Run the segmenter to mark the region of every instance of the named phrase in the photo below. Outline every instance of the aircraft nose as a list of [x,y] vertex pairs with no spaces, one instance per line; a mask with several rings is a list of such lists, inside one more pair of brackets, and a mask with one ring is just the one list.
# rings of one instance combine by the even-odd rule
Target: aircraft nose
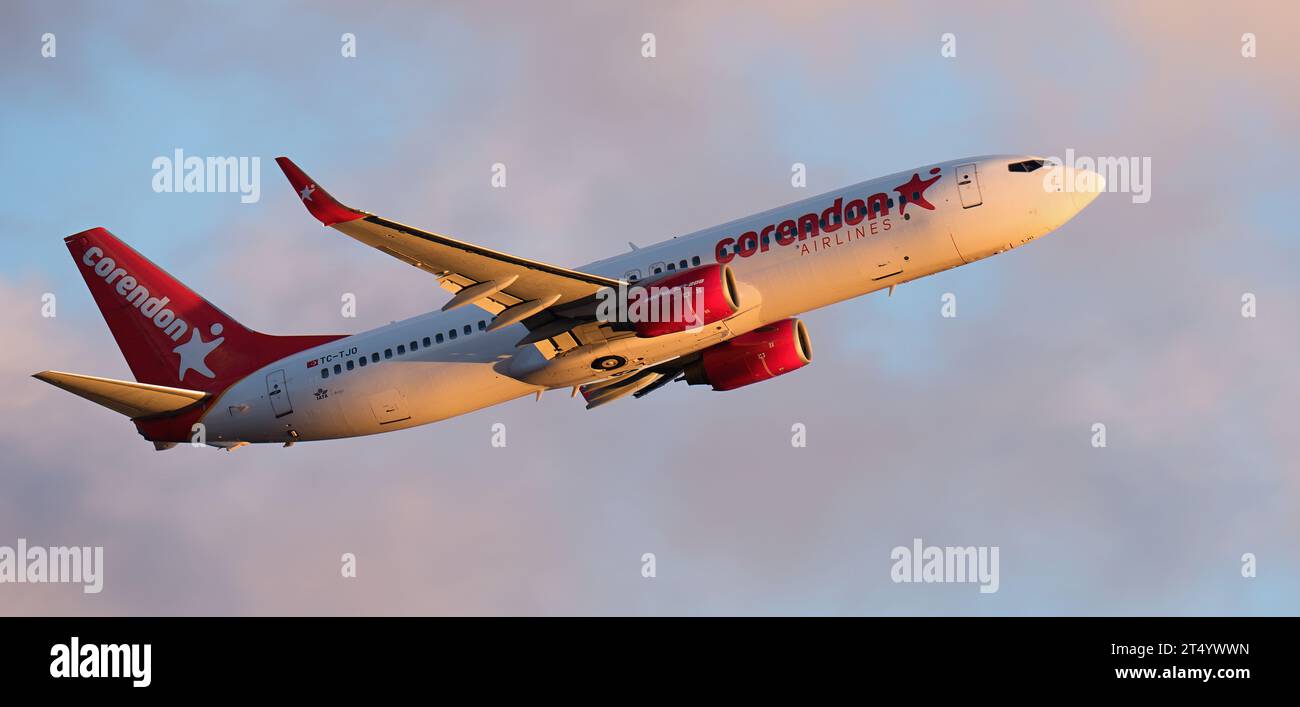
[[1083,169],[1074,169],[1069,176],[1073,184],[1072,199],[1077,210],[1081,210],[1090,204],[1099,194],[1105,190],[1106,183],[1104,177],[1095,171]]

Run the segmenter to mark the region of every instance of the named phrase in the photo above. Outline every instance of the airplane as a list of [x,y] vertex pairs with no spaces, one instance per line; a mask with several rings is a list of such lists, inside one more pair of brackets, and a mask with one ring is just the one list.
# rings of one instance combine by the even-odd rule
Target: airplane
[[298,198],[320,223],[430,274],[452,297],[438,310],[357,334],[274,336],[248,329],[101,227],[64,239],[136,381],[46,370],[33,376],[125,415],[159,451],[186,442],[231,450],[252,443],[283,443],[356,437],[415,427],[552,389],[569,389],[592,409],[629,396],[640,398],[676,380],[724,392],[790,373],[813,360],[808,330],[796,315],[987,258],[1021,246],[1060,228],[1105,190],[1101,175],[1030,155],[992,155],[938,163],[870,180],[572,269],[504,253],[345,206],[285,156],[276,159]]

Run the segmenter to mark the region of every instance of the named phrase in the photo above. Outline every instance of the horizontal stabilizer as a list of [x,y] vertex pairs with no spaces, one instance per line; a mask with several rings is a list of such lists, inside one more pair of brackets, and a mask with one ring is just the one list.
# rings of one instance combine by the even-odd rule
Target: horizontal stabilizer
[[199,391],[55,371],[45,371],[32,376],[134,419],[180,410],[207,398],[209,394]]

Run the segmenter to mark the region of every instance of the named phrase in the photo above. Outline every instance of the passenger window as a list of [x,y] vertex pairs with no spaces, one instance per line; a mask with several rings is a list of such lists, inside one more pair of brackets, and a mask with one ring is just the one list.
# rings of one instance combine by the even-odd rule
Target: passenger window
[[371,359],[373,363],[378,363],[380,358],[380,354],[377,352],[375,352],[371,354]]
[[337,375],[341,374],[342,370],[340,364],[334,364],[333,368],[333,372],[336,376]]
[[663,262],[658,262],[651,265],[652,274],[659,274],[663,272],[664,264]]
[[675,271],[675,264],[673,263],[667,263],[666,267],[668,271]]
[[355,366],[354,361],[349,359],[346,363],[346,369],[350,371],[354,370]]
[[633,269],[625,272],[624,278],[629,281],[635,281],[640,278],[640,273],[639,269]]
[[486,328],[486,321],[484,320],[479,320],[478,325],[478,329],[483,332]]
[[418,342],[414,340],[410,342],[409,346],[411,351],[413,352],[418,350],[419,346],[418,347]]
[[457,337],[457,331],[454,329],[450,330],[449,329],[448,335],[450,339],[455,340]]
[[368,360],[364,355],[357,360],[359,366],[364,367],[368,364]]
[[431,341],[430,337],[424,337],[422,341],[424,346],[427,348],[431,345]]
[[698,256],[693,256],[692,260],[692,264],[696,266],[700,265],[701,261],[700,256],[696,255]]
[[473,330],[471,325],[467,324],[463,326],[463,333],[466,335],[470,335]]
[[439,344],[443,343],[444,339],[444,335],[442,333],[438,333],[435,337],[435,341]]
[[386,359],[390,359],[393,357],[393,353],[391,348],[384,350],[384,358]]
[[405,346],[403,345],[398,345],[397,348],[397,354],[399,355],[403,355],[406,353]]
[[329,372],[328,368],[322,368],[321,371],[321,378],[324,379],[324,378],[328,378],[329,374]]
[[682,269],[686,269],[688,266],[688,261],[684,259],[680,261],[679,266]]

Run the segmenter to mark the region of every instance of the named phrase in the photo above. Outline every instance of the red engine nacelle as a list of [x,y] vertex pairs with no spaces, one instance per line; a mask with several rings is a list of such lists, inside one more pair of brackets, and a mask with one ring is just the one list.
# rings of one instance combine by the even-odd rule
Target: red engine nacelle
[[685,369],[686,381],[691,385],[710,385],[716,391],[726,391],[769,379],[800,368],[811,362],[812,356],[806,327],[800,320],[790,318],[765,326],[704,350],[700,358]]
[[646,338],[675,333],[702,326],[727,318],[739,310],[739,296],[734,276],[729,266],[713,263],[668,275],[640,286],[639,291],[630,293],[630,297],[641,297],[644,301],[626,303],[638,337]]

